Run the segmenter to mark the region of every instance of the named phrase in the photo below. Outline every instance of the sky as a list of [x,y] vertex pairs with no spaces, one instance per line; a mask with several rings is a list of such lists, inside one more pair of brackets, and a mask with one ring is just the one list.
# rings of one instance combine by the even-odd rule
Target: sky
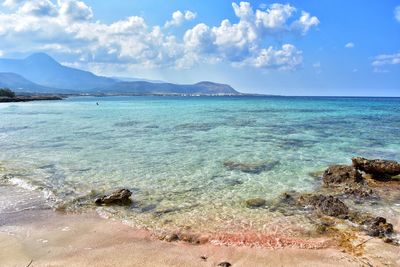
[[82,0],[0,0],[0,58],[23,58],[34,52],[45,52],[63,64],[91,71],[98,75],[140,78],[178,83],[193,83],[205,80],[229,84],[241,92],[253,93],[289,95],[372,96],[400,96],[400,0],[321,0],[317,1],[303,0],[274,1],[182,0]]

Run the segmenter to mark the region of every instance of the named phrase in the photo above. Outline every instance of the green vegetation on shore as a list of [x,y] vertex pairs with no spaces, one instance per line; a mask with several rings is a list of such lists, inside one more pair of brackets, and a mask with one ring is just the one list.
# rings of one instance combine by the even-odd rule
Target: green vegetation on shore
[[7,97],[14,98],[16,96],[15,93],[8,88],[0,88],[0,97]]

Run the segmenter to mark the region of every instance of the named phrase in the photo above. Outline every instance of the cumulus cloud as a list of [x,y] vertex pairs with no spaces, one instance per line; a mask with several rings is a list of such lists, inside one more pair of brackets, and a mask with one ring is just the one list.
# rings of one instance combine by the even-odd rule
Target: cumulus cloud
[[345,47],[346,48],[354,48],[355,44],[354,46],[354,43],[350,42],[346,44]]
[[171,20],[166,22],[164,26],[167,27],[178,26],[182,25],[185,21],[189,21],[195,19],[197,15],[197,14],[191,11],[185,11],[183,14],[179,9],[172,14],[172,18]]
[[258,68],[271,68],[281,70],[291,70],[295,68],[302,63],[303,58],[302,57],[302,52],[300,51],[294,46],[290,44],[285,44],[279,49],[275,49],[271,47],[261,49],[255,57],[250,59],[250,64]]
[[308,13],[304,11],[302,11],[302,13],[301,17],[292,24],[292,28],[299,30],[301,33],[301,34],[305,35],[309,30],[311,28],[318,25],[320,22],[318,18],[314,16],[312,16]]
[[83,2],[82,1],[70,0],[58,0],[58,3],[60,11],[60,15],[61,15],[69,19],[74,21],[79,20],[88,20],[92,18],[93,14],[92,9]]
[[71,65],[75,62],[91,64],[98,66],[102,64],[124,65],[128,64],[151,68],[157,67],[188,68],[196,64],[223,62],[237,66],[250,66],[256,68],[284,70],[293,70],[302,64],[303,54],[293,44],[275,45],[282,42],[282,37],[295,34],[306,35],[309,30],[319,24],[319,19],[304,11],[298,11],[295,7],[288,4],[272,4],[260,9],[254,9],[249,2],[232,3],[232,8],[236,17],[235,21],[223,20],[216,26],[200,23],[186,30],[181,37],[175,35],[172,28],[166,32],[166,28],[180,26],[185,22],[196,18],[196,13],[189,11],[177,11],[172,14],[172,19],[161,26],[149,26],[142,17],[133,16],[110,23],[93,21],[93,10],[81,0],[32,0],[28,1],[18,0],[4,0],[3,5],[8,7],[9,13],[0,13],[0,50],[13,52],[50,51],[71,59]]
[[30,15],[35,16],[56,16],[58,12],[56,7],[51,1],[47,0],[37,0],[35,1],[27,1],[18,9],[18,13]]

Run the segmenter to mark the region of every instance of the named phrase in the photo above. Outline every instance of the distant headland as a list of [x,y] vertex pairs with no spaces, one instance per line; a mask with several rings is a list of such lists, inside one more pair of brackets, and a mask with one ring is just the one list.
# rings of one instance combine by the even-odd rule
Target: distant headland
[[113,78],[98,76],[90,72],[65,66],[61,64],[45,53],[36,53],[24,59],[0,59],[0,87],[9,88],[17,94],[55,94],[78,95],[181,95],[185,96],[200,95],[243,95],[229,85],[205,81],[194,84],[177,84],[161,82],[142,81],[138,80],[119,78]]

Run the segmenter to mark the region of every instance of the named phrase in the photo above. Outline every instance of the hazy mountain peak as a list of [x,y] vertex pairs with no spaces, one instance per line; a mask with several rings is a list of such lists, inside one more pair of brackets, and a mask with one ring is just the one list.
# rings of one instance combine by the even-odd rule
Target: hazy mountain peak
[[60,66],[61,64],[57,62],[57,61],[47,54],[45,53],[40,52],[38,53],[34,53],[27,57],[25,60],[27,62],[38,64],[42,64],[51,65],[51,64],[55,65]]

